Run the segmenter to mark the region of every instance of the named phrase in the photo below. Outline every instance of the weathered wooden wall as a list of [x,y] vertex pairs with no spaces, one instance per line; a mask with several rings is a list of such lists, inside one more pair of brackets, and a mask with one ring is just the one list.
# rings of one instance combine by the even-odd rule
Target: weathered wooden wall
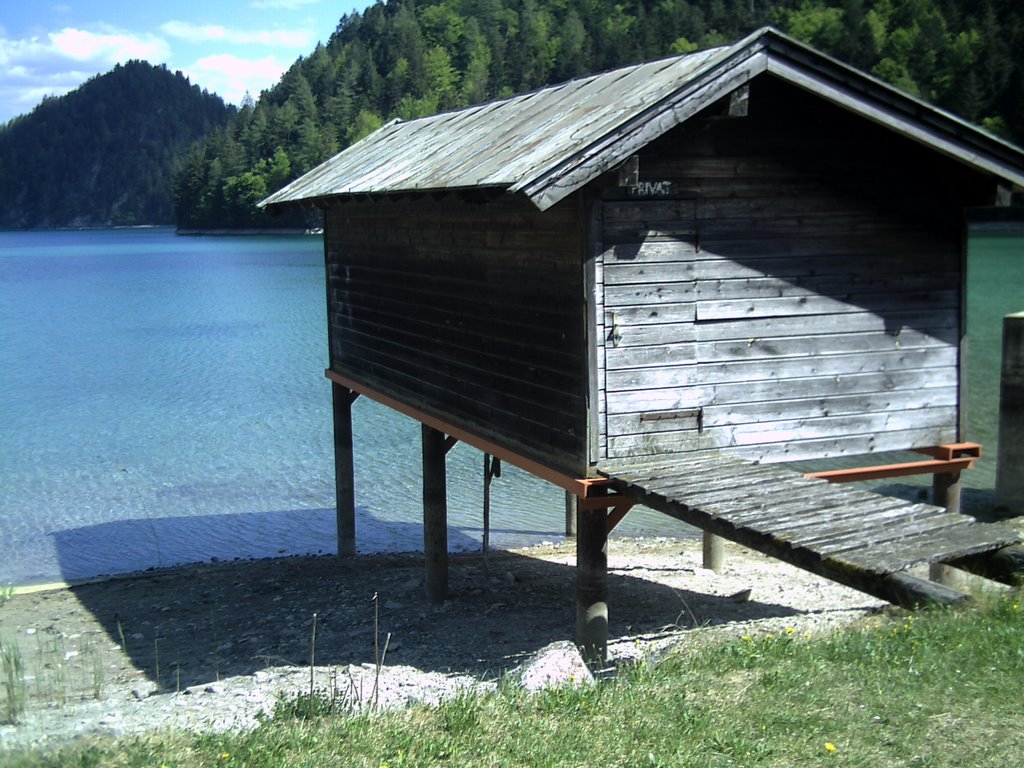
[[469,201],[451,193],[438,200],[432,197],[351,201],[332,206],[326,216],[329,329],[332,368],[364,384],[563,471],[581,474],[585,468],[587,382],[584,338],[583,253],[580,211],[574,198],[542,214],[527,201],[508,195],[489,201]]
[[697,118],[659,140],[640,155],[640,186],[628,194],[608,194],[597,215],[602,236],[596,247],[599,317],[600,455],[610,459],[713,448],[764,461],[796,460],[930,445],[958,438],[961,323],[961,218],[964,205],[981,203],[988,192],[951,162],[772,81],[754,81],[746,116],[730,116],[725,109]]

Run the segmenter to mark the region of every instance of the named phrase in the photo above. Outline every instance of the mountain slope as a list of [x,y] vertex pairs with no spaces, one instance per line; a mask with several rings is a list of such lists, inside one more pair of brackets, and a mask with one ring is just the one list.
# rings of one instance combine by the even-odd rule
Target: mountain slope
[[234,112],[218,97],[202,91],[181,74],[140,61],[131,61],[89,81],[65,96],[46,99],[35,110],[0,127],[0,229],[44,228],[173,223],[172,179],[191,143],[226,122]]

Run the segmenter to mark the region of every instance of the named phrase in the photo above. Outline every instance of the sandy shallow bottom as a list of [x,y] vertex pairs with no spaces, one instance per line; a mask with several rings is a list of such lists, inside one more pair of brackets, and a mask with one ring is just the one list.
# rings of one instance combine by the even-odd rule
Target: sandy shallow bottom
[[[15,595],[0,608],[0,639],[21,654],[28,705],[18,724],[0,726],[0,749],[52,746],[88,734],[130,734],[156,728],[220,730],[252,727],[280,698],[309,690],[311,649],[314,687],[334,692],[340,705],[389,707],[441,700],[466,687],[486,687],[543,646],[575,635],[575,545],[569,543],[491,554],[486,564],[480,554],[452,556],[450,567],[450,599],[440,607],[424,600],[422,555],[365,556],[343,562],[333,557],[301,557],[188,566],[68,588]],[[711,633],[827,632],[879,611],[885,603],[755,553],[728,544],[725,571],[719,575],[701,568],[700,542],[659,539],[614,540],[610,549],[610,664],[620,664]],[[379,672],[375,660],[387,644],[387,652]]]

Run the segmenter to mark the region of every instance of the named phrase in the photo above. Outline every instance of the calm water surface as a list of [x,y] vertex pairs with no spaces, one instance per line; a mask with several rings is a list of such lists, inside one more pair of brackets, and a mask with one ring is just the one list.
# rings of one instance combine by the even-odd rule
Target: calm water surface
[[[79,232],[0,233],[0,584],[75,579],[192,561],[335,551],[333,468],[329,383],[322,374],[327,364],[322,249],[320,237],[176,237],[170,228]],[[417,423],[362,398],[354,406],[359,550],[408,551],[422,548],[419,431]],[[564,492],[509,467],[492,487],[492,543],[511,546],[557,539],[564,526]],[[451,549],[480,548],[483,456],[461,444],[449,456]],[[654,524],[656,534],[687,535],[685,526],[649,512],[635,517],[623,532],[638,535]]]
[[[329,385],[322,373],[327,363],[321,238],[317,237],[176,237],[170,228],[81,232],[0,233],[0,584],[74,579],[194,561],[334,551],[333,474]],[[422,548],[418,424],[362,398],[355,403],[358,538],[360,551],[408,551]],[[1024,238],[987,235],[971,240],[971,437],[994,453],[999,339],[1002,314],[1024,309]],[[513,546],[561,538],[565,498],[561,491],[508,466],[492,491],[492,543]],[[460,444],[449,457],[451,549],[480,548],[482,454]],[[649,510],[635,510],[616,534],[690,536],[693,530]],[[994,461],[988,460],[967,481],[984,496],[994,484]]]

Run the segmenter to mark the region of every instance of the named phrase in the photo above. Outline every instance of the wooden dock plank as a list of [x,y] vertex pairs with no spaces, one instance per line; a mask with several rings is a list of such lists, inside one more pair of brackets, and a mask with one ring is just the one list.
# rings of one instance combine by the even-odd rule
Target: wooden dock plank
[[630,483],[643,486],[651,489],[690,484],[695,483],[702,479],[718,479],[721,487],[727,486],[731,478],[758,477],[771,477],[796,474],[788,471],[748,464],[736,463],[717,465],[713,461],[701,463],[687,469],[686,473],[681,475],[678,470],[668,467],[650,471],[631,473],[624,478]]
[[928,504],[917,503],[805,477],[784,467],[760,465],[731,457],[704,454],[691,460],[661,459],[639,462],[612,462],[597,469],[609,477],[611,487],[639,503],[720,536],[886,600],[907,605],[930,601],[952,603],[966,596],[902,572],[918,563],[978,558],[985,552],[1004,551],[1021,540],[1019,533],[1004,525],[979,523],[972,518]]
[[698,486],[690,485],[684,482],[666,487],[655,486],[652,490],[667,498],[673,498],[684,503],[697,503],[712,510],[718,502],[731,501],[753,503],[775,497],[786,491],[792,491],[799,487],[792,478],[786,477],[772,478],[749,475],[729,478],[714,486],[714,480],[706,480]]
[[847,508],[842,515],[834,518],[816,515],[805,518],[795,515],[788,520],[777,524],[770,522],[759,524],[762,529],[784,541],[788,541],[795,545],[806,545],[822,541],[827,538],[859,532],[874,531],[892,518],[901,516],[905,510],[903,506],[890,502],[882,502],[870,507],[865,501]]
[[873,567],[890,572],[903,569],[919,563],[940,562],[961,557],[967,557],[983,551],[993,551],[1009,545],[1014,537],[1006,534],[1008,529],[998,525],[994,531],[990,525],[969,522],[959,525],[950,525],[912,533],[901,539],[854,551],[837,552],[833,557],[852,562],[871,562]]
[[840,498],[830,497],[833,506],[820,508],[808,504],[802,510],[794,510],[784,517],[775,515],[775,510],[769,508],[756,516],[737,516],[735,519],[745,525],[759,527],[769,532],[775,533],[790,527],[806,524],[810,525],[821,524],[839,524],[845,520],[858,518],[878,508],[878,501],[859,499],[851,501]]
[[972,525],[970,518],[954,513],[946,513],[942,508],[933,508],[929,511],[916,511],[898,507],[891,507],[884,512],[874,516],[870,523],[854,524],[833,529],[823,526],[808,532],[798,540],[793,541],[794,545],[812,549],[818,556],[825,557],[860,549],[875,551],[894,542],[900,542],[908,537],[924,531],[940,529],[950,526]]
[[973,525],[970,521],[960,514],[944,515],[931,515],[914,520],[904,520],[900,518],[899,510],[892,510],[887,525],[879,527],[862,528],[843,532],[826,532],[820,537],[808,541],[804,546],[812,546],[816,552],[823,556],[828,556],[859,549],[867,549],[873,553],[880,551],[883,547],[894,546],[898,548],[907,538],[920,533],[954,527]]
[[[820,511],[835,513],[840,509],[850,504],[849,498],[826,487],[796,494],[783,500],[772,498],[732,500],[715,504],[715,511],[721,515],[725,515],[738,524],[747,525],[749,521],[763,517],[768,513],[776,513],[782,518],[795,515],[805,514],[811,506]],[[813,502],[808,502],[809,498],[813,498]]]
[[[849,532],[860,531],[874,531],[874,535],[880,539],[890,534],[878,526],[884,526],[896,519],[906,524],[919,518],[945,514],[945,510],[940,507],[927,506],[922,509],[908,506],[904,500],[888,497],[881,497],[875,502],[862,501],[848,507],[845,513],[833,519],[813,513],[803,518],[794,516],[792,520],[778,528],[769,524],[765,528],[778,535],[805,537],[807,541],[818,541],[824,543],[830,536],[839,536]],[[890,526],[890,532],[895,529]]]

